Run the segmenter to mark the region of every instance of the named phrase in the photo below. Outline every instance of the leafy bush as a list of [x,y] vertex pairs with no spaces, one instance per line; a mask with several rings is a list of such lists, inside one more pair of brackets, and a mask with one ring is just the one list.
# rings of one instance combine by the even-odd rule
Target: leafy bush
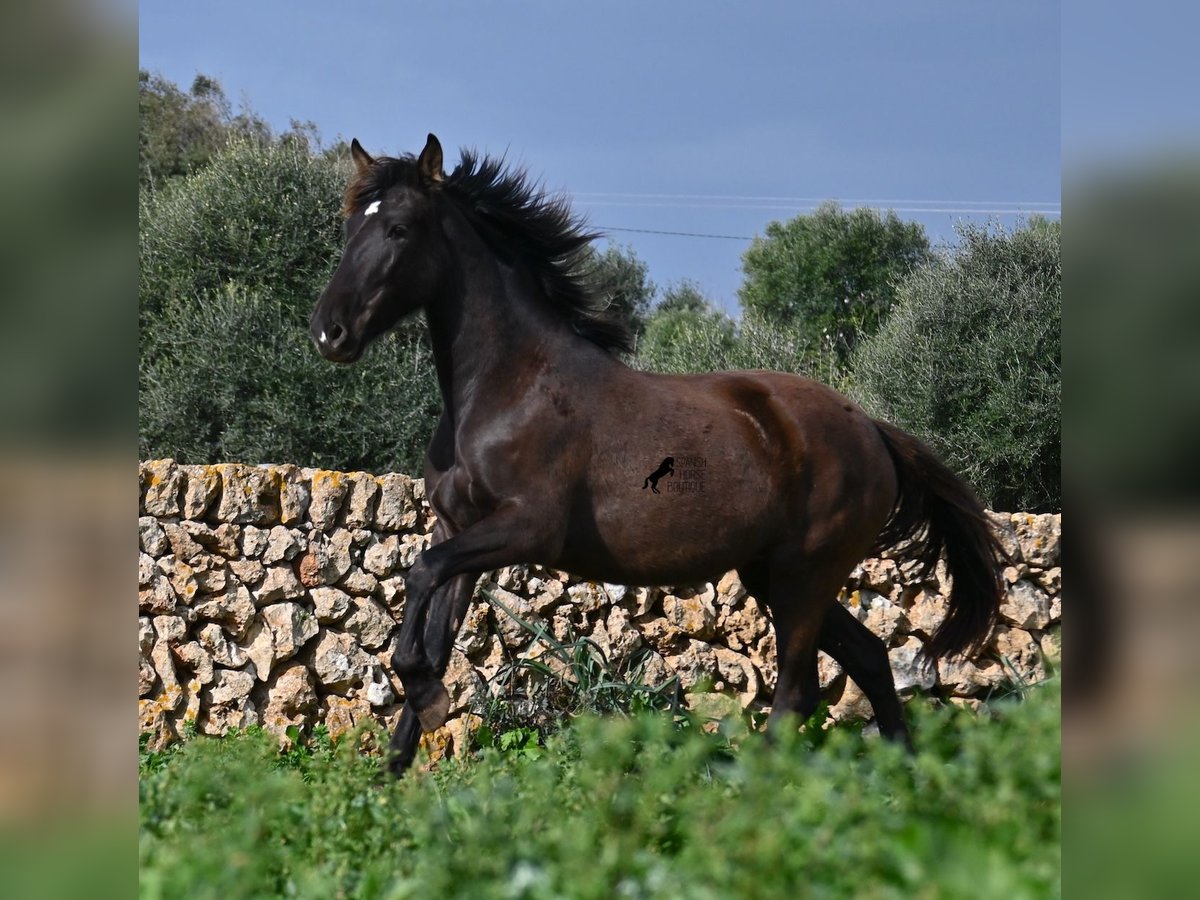
[[763,369],[804,375],[835,387],[842,384],[843,371],[836,354],[795,326],[767,321],[748,312],[736,325],[721,313],[673,309],[655,315],[651,318],[635,364],[646,370],[674,374],[683,374],[729,370]]
[[844,362],[858,341],[876,330],[895,301],[895,281],[929,259],[929,243],[921,224],[901,221],[891,210],[884,214],[865,208],[843,210],[835,202],[826,202],[811,214],[800,215],[785,223],[770,222],[764,235],[755,239],[743,255],[744,282],[738,292],[745,311],[764,320],[790,325]]
[[280,757],[272,738],[256,733],[221,739],[195,738],[157,768],[143,768],[140,781],[141,889],[144,897],[517,897],[538,898],[827,896],[832,897],[962,896],[1007,898],[1052,896],[1059,892],[1061,798],[1058,687],[1052,684],[1032,692],[1024,703],[996,703],[981,713],[910,705],[920,752],[911,758],[892,745],[837,729],[816,749],[800,735],[730,737],[676,726],[665,716],[581,720],[533,753],[518,752],[530,743],[521,733],[500,748],[394,782],[381,781],[378,759],[359,755],[353,740],[304,758]]
[[970,480],[985,501],[995,509],[1039,511],[1060,510],[1061,295],[1060,224],[1038,219],[1016,232],[968,225],[960,229],[961,247],[911,275],[898,286],[898,300],[889,319],[874,337],[859,346],[851,362],[852,390],[873,413],[925,438],[947,463]]
[[306,332],[306,318],[261,290],[230,286],[188,304],[173,304],[160,313],[142,357],[139,415],[140,451],[143,458],[169,456],[190,464],[226,461],[292,463],[350,470],[421,472],[424,451],[436,424],[440,405],[431,353],[417,327],[377,341],[354,366],[336,366],[315,351]]
[[313,156],[299,143],[264,145],[246,140],[235,140],[202,169],[162,191],[142,191],[139,212],[139,297],[143,329],[152,329],[157,315],[173,306],[192,305],[232,283],[253,290],[266,292],[284,309],[307,316],[335,268],[341,245],[340,197],[350,172],[332,160]]

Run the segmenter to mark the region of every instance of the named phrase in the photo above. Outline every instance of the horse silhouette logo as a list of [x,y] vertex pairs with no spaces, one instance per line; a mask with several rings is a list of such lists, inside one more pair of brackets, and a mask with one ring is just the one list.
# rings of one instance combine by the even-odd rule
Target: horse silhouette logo
[[645,479],[642,490],[648,486],[656,494],[661,493],[657,487],[658,480],[664,476],[669,476],[673,477],[674,471],[674,457],[666,457],[662,462],[658,468]]

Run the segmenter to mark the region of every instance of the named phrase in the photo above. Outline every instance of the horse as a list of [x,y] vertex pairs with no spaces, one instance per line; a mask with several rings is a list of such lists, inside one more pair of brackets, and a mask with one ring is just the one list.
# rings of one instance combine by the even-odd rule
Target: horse
[[[831,655],[867,695],[882,736],[913,747],[884,644],[835,598],[855,565],[868,555],[902,544],[926,574],[944,556],[952,582],[947,614],[926,645],[927,659],[977,651],[997,620],[1003,552],[974,493],[917,438],[868,414],[836,390],[797,375],[766,371],[730,371],[681,376],[643,372],[622,361],[634,342],[629,323],[601,297],[584,264],[593,234],[564,198],[541,190],[524,171],[468,149],[447,175],[440,141],[431,133],[420,154],[373,158],[355,138],[350,147],[355,170],[344,193],[344,253],[311,315],[309,335],[325,359],[348,365],[411,312],[424,311],[443,407],[423,464],[427,499],[437,518],[431,543],[406,574],[406,607],[392,663],[405,691],[405,703],[391,738],[387,766],[398,777],[412,764],[421,732],[438,729],[447,719],[450,701],[442,679],[479,575],[502,567],[533,563],[609,584],[660,585],[713,581],[731,569],[768,612],[776,630],[778,674],[767,732],[792,717],[808,719],[819,705],[817,649]],[[702,489],[644,493],[644,473],[664,458],[704,460]]]

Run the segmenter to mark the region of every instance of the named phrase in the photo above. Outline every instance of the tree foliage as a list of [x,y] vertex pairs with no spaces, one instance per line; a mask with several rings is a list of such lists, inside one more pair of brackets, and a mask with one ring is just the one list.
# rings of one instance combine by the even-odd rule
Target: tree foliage
[[290,129],[277,137],[265,120],[246,106],[235,112],[219,81],[199,73],[187,93],[162,76],[139,69],[139,183],[144,188],[158,189],[196,171],[211,162],[231,140],[238,139],[262,146],[273,143],[298,144],[314,152],[320,148],[321,138],[314,123],[291,120]]
[[744,283],[738,291],[744,310],[766,321],[792,326],[845,360],[861,336],[873,334],[895,301],[894,282],[929,259],[930,247],[921,224],[901,221],[892,211],[883,215],[871,209],[842,210],[837,204],[828,201],[811,214],[768,225],[765,236],[755,238],[743,256]]
[[638,335],[644,332],[657,286],[650,278],[647,264],[639,258],[633,248],[609,242],[602,252],[591,245],[582,266],[599,296],[626,316]]
[[1039,219],[1016,231],[968,225],[960,228],[961,247],[909,275],[898,287],[898,300],[890,317],[875,336],[859,345],[852,359],[853,390],[871,411],[925,438],[946,461],[974,484],[986,502],[996,509],[1040,511],[1061,509],[1060,457],[1061,349],[1061,225]]

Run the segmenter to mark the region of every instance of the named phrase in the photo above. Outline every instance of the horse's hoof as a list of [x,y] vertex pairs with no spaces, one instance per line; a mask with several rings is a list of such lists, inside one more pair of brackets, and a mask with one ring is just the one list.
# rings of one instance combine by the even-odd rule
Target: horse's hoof
[[[423,702],[415,709],[422,731],[428,733],[436,730],[444,725],[448,717],[450,705],[450,700],[447,690],[441,682],[437,680],[428,691],[427,695],[420,698]],[[409,698],[411,703],[414,698]]]

